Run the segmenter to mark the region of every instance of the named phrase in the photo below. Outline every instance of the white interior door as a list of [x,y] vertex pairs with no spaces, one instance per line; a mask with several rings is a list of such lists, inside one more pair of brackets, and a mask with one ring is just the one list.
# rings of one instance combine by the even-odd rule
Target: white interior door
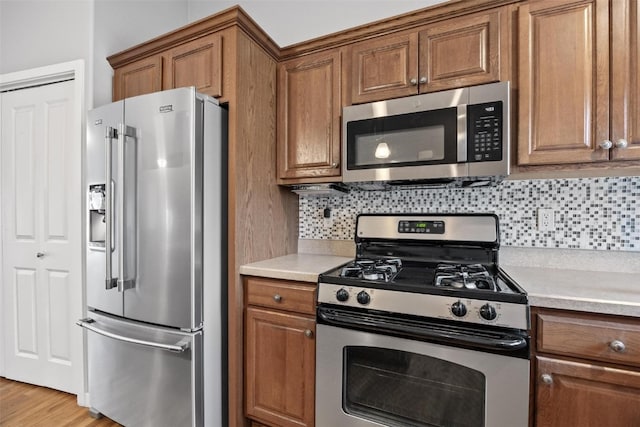
[[82,314],[81,208],[82,204],[81,181],[81,140],[74,87],[74,80],[1,93],[2,223],[2,318],[4,334],[4,375],[8,378],[79,394],[82,386],[82,334],[74,323]]

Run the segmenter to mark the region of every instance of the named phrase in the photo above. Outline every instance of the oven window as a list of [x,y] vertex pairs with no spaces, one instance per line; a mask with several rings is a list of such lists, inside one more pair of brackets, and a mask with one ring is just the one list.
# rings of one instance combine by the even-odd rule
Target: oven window
[[346,346],[344,353],[343,410],[348,413],[386,425],[401,427],[485,427],[485,377],[483,373],[458,364],[425,355],[390,349],[355,346]]

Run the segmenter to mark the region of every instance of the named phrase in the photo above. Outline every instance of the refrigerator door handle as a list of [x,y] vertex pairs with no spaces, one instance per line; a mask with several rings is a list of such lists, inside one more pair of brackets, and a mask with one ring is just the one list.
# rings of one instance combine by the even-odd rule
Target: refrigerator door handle
[[113,236],[113,189],[112,166],[112,143],[114,138],[117,138],[117,131],[112,127],[106,127],[105,138],[105,170],[106,174],[105,197],[106,201],[105,218],[105,257],[106,261],[105,278],[105,288],[108,290],[117,287],[117,279],[113,277],[112,272]]
[[[125,138],[130,137],[135,138],[135,128],[123,124],[119,124],[117,133],[118,139],[118,177],[116,185],[116,191],[118,210],[117,214],[119,221],[117,221],[116,240],[118,249],[118,275],[117,284],[118,292],[122,292],[135,286],[135,278],[126,279],[125,262],[125,255],[135,257],[135,250],[128,250],[125,246],[125,228],[126,224],[125,209],[125,187],[129,188],[129,192],[134,186],[125,186]],[[135,265],[135,258],[128,263],[131,266]],[[135,199],[130,202],[133,204],[130,208],[135,208]],[[132,159],[135,163],[135,159]]]
[[93,325],[97,323],[94,319],[88,318],[77,320],[76,324],[88,330],[112,339],[124,342],[172,352],[181,353],[187,351],[191,346],[191,340],[187,337],[182,337],[176,344],[166,344],[157,342],[149,341],[117,334]]

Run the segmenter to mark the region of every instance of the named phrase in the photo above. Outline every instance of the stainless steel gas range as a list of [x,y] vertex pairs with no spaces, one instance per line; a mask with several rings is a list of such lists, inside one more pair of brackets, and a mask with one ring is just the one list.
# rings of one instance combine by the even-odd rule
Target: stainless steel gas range
[[515,427],[528,425],[529,379],[529,310],[526,293],[499,266],[499,222],[497,216],[490,214],[362,214],[356,219],[356,257],[354,261],[320,275],[318,286],[316,372],[316,427],[418,426],[475,427]]

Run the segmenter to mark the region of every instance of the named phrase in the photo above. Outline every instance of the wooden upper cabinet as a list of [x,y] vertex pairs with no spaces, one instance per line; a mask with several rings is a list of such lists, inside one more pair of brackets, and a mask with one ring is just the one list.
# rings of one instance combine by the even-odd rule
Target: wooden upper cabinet
[[[611,3],[612,25],[611,57],[612,61],[611,78],[611,140],[613,144],[611,155],[613,160],[640,159],[640,30],[640,3],[636,0],[616,0]],[[624,145],[626,141],[627,148],[617,148]]]
[[406,96],[418,93],[417,79],[418,73],[418,62],[417,58],[418,40],[418,34],[413,32],[406,34],[378,38],[355,44],[351,49],[351,73],[352,103],[359,103],[368,102],[382,99]]
[[454,19],[438,25],[430,26],[419,34],[420,54],[420,92],[442,90],[457,87],[494,82],[501,79],[500,49],[501,19],[507,19],[506,12],[496,11]]
[[523,165],[535,165],[598,162],[622,159],[640,159],[640,113],[638,65],[638,4],[636,0],[623,0],[611,2],[607,0],[545,0],[525,4],[519,8],[519,113],[518,164]]
[[278,72],[278,156],[278,170],[280,183],[293,183],[297,179],[320,178],[315,181],[335,181],[340,175],[340,117],[341,113],[340,50],[311,54],[301,59],[290,60],[279,65]]
[[197,91],[215,97],[222,97],[222,38],[220,34],[213,34],[184,44],[172,49],[166,54],[165,83],[164,89],[195,86]]
[[413,31],[381,37],[357,43],[350,47],[349,64],[350,70],[347,74],[351,80],[351,103],[355,104],[459,87],[493,82],[503,79],[501,63],[501,48],[507,56],[508,17],[507,8],[503,8],[448,20]]
[[162,81],[163,75],[163,59],[161,55],[154,55],[154,56],[137,61],[115,69],[113,80],[113,99],[114,101],[129,97],[155,92],[163,89]]

